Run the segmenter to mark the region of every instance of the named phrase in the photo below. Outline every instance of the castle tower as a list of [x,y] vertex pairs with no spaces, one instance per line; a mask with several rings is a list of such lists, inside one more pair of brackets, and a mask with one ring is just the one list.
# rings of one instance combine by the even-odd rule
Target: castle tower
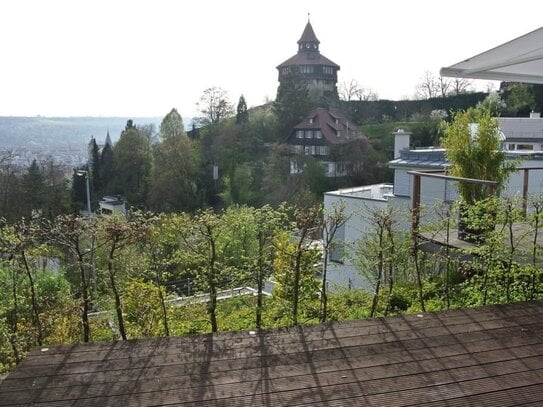
[[319,46],[320,42],[317,38],[309,20],[298,42],[298,53],[277,66],[279,76],[278,77],[280,84],[290,75],[296,71],[307,80],[309,93],[312,100],[319,102],[321,97],[330,98],[335,98],[337,95],[337,72],[341,67],[321,54],[319,50]]

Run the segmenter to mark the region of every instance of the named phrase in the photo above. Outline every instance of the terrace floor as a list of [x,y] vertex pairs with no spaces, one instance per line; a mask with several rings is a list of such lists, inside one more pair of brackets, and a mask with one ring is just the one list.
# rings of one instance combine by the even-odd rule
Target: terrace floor
[[404,316],[362,320],[311,326],[268,330],[262,333],[242,332],[48,347],[48,350],[36,349],[0,384],[0,405],[79,406],[163,406],[167,405],[218,406],[312,406],[317,405],[340,406],[543,406],[543,302],[523,303]]

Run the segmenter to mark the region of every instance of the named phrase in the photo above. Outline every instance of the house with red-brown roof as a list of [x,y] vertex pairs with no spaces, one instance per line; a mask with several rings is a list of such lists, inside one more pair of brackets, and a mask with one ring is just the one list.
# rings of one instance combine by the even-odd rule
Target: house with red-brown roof
[[312,157],[322,162],[327,176],[332,177],[346,175],[346,164],[343,158],[339,147],[355,140],[363,137],[357,126],[347,118],[340,109],[319,107],[311,111],[309,115],[292,128],[285,142],[291,146],[292,157],[290,173],[295,174],[303,171],[304,157]]

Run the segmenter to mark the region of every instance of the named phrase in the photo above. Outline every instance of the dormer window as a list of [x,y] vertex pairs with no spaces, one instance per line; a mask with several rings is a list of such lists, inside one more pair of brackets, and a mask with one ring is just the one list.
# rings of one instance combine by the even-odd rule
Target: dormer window
[[335,124],[339,124],[339,120],[337,117],[335,120]]
[[313,124],[314,121],[313,118],[309,118],[309,124]]

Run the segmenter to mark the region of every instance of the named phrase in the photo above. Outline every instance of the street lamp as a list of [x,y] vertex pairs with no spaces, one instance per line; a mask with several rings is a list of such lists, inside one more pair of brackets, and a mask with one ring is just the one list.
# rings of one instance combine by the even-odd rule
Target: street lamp
[[90,190],[88,171],[84,170],[77,170],[76,173],[79,176],[84,176],[86,180],[86,189],[87,209],[88,216],[90,219],[91,215],[90,192]]
[[[90,194],[89,175],[88,171],[84,170],[77,170],[76,173],[77,176],[84,176],[86,180],[86,188],[87,210],[88,218],[91,219],[91,211]],[[95,268],[94,255],[94,237],[92,237],[91,242],[90,257],[91,255],[91,267],[93,282],[93,287],[94,295],[96,298],[97,289],[96,272]]]

